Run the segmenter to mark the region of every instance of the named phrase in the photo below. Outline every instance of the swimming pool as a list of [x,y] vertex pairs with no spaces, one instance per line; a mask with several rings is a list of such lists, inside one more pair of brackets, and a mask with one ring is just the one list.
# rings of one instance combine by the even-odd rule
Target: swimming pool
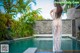
[[[47,51],[45,52],[50,52],[48,51],[52,52],[52,48],[53,44],[52,38],[27,38],[29,39],[24,39],[12,41],[8,42],[9,46],[9,53],[23,53],[27,48],[32,47],[37,47],[38,48],[37,53]],[[62,38],[61,41],[61,46],[62,50],[80,50],[80,42],[77,41],[70,38]]]

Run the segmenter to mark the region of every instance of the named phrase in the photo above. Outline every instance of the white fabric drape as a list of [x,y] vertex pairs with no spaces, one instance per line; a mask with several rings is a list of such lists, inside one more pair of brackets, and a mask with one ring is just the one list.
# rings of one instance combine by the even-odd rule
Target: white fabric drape
[[56,52],[61,51],[61,30],[56,33],[58,34],[55,34],[57,29],[56,28],[56,27],[53,23],[52,21],[52,29],[53,41],[53,52]]

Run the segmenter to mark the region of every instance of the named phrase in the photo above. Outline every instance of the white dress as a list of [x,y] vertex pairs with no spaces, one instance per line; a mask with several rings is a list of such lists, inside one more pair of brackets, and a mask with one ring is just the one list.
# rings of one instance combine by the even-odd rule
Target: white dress
[[[58,19],[56,19],[52,21],[52,35],[53,35],[53,52],[60,52],[61,51],[61,28],[62,28],[62,21],[61,18]],[[57,24],[60,27],[60,30],[59,31],[57,31],[57,33],[56,33],[56,30],[57,30]],[[56,17],[55,14],[53,16],[55,18]],[[55,13],[55,12],[54,12]]]

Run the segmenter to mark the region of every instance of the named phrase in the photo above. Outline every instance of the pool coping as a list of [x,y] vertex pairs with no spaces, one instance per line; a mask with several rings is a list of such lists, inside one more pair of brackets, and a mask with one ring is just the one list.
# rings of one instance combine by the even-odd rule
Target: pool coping
[[[4,43],[4,42],[10,42],[10,41],[21,40],[21,39],[28,39],[28,38],[37,37],[38,38],[39,37],[40,38],[40,36],[29,36],[29,37],[16,38],[12,40],[4,40],[4,41],[0,41],[0,43]],[[76,37],[72,37],[72,36],[62,36],[62,37],[68,37],[72,39],[76,40],[80,42],[80,40],[76,39]],[[49,38],[49,37],[45,37],[45,38]],[[42,39],[43,37],[41,37]],[[51,37],[50,37],[51,38]]]
[[16,38],[12,40],[8,40],[0,41],[0,43],[8,42],[13,41],[24,39],[32,38],[33,37],[37,37],[35,36],[30,36],[28,37]]
[[69,36],[68,37],[70,38],[80,42],[80,40],[75,37]]

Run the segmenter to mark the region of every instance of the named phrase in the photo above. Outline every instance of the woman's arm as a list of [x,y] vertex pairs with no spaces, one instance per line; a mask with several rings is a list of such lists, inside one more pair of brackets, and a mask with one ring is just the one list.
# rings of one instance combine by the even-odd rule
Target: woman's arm
[[50,14],[53,20],[54,18],[55,20],[55,9],[52,9],[50,12]]
[[53,8],[50,12],[51,17],[53,18]]

